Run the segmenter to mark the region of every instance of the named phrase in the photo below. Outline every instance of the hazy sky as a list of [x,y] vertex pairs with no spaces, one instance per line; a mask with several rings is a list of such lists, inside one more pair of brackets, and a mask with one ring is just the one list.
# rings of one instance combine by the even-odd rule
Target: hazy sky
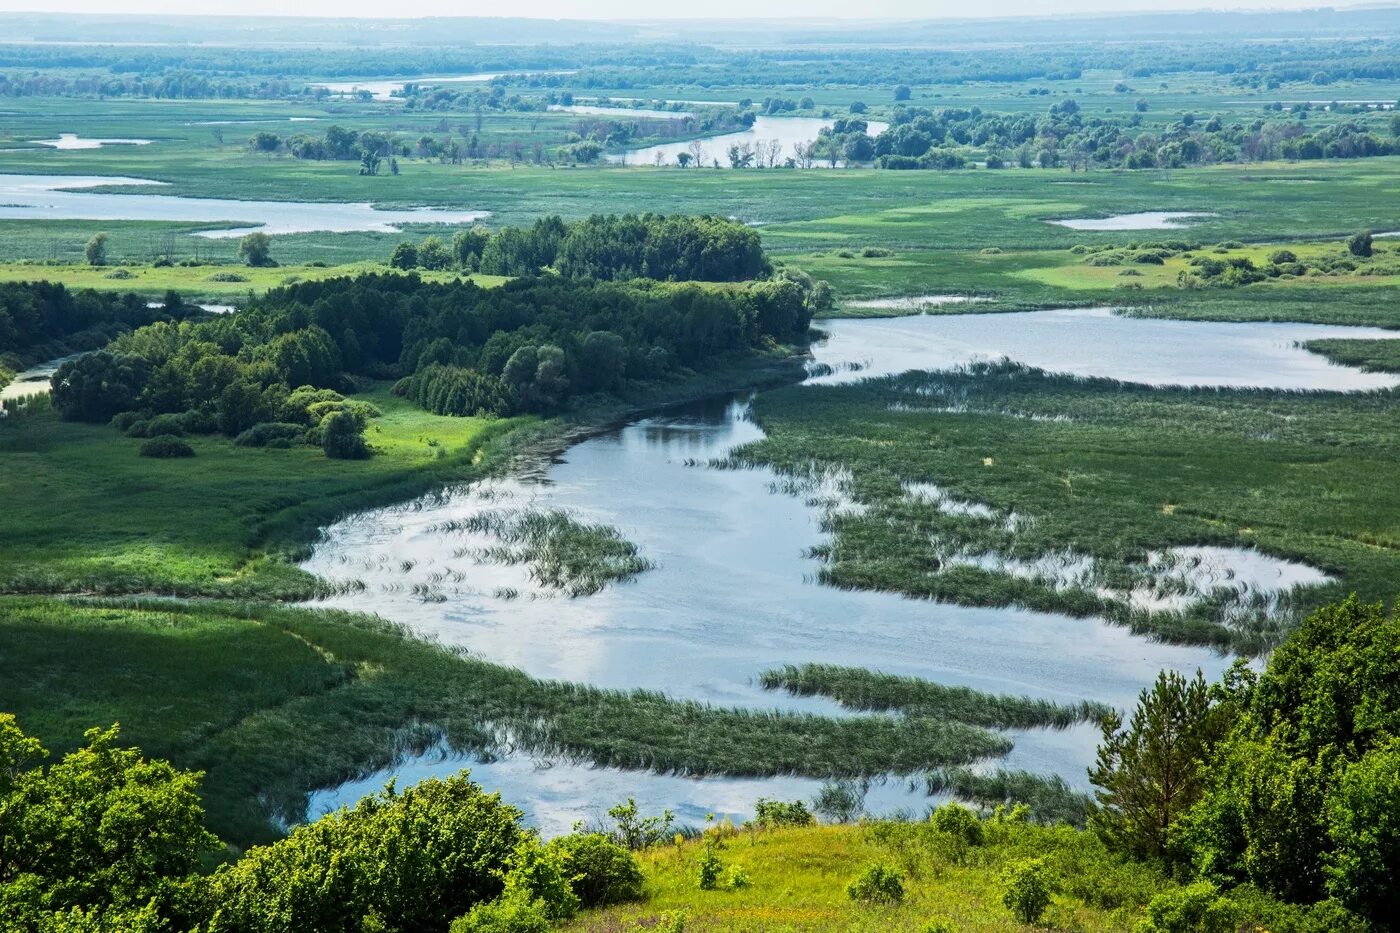
[[[706,0],[702,3],[658,3],[652,0],[521,0],[485,3],[480,0],[403,0],[394,4],[377,0],[200,0],[196,4],[186,0],[0,0],[0,11],[272,15],[395,17],[430,16],[513,16],[582,19],[604,19],[834,17],[867,19],[878,18],[946,18],[1096,12],[1200,9],[1214,6],[1197,0],[1145,0],[1121,2],[1110,0],[1000,0],[988,3],[970,3],[965,0],[767,0]],[[1332,5],[1318,0],[1230,0],[1217,6],[1223,9],[1296,9]]]

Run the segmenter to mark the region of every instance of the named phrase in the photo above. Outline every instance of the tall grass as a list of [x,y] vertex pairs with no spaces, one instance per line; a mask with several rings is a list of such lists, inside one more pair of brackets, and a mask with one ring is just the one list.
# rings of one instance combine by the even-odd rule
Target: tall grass
[[850,709],[869,711],[898,711],[908,715],[955,721],[990,728],[1024,728],[1047,727],[1063,729],[1082,722],[1098,722],[1112,711],[1106,704],[1087,701],[1066,705],[1042,699],[985,693],[966,687],[944,685],[920,678],[887,674],[862,668],[822,664],[789,665],[760,674],[760,684],[767,690],[784,690],[796,696],[823,695]]
[[628,580],[651,568],[653,563],[641,555],[636,545],[625,539],[617,528],[605,524],[581,522],[565,509],[504,508],[486,510],[467,517],[437,524],[433,531],[488,535],[499,541],[497,545],[469,549],[469,555],[486,562],[529,565],[532,579],[547,588],[565,591],[571,596],[591,595],[600,591],[610,583]]

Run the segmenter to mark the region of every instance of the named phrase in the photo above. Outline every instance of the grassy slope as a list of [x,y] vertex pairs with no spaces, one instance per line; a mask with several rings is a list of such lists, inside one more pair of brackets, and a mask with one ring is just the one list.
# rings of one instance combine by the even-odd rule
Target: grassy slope
[[[685,914],[685,931],[731,931],[735,933],[879,933],[922,930],[935,921],[954,931],[1026,931],[1045,928],[1100,933],[1133,931],[1148,900],[1177,884],[1144,864],[1124,864],[1109,856],[1092,834],[1059,827],[985,824],[988,840],[983,846],[960,848],[926,823],[831,826],[742,832],[726,840],[718,853],[727,870],[740,865],[751,878],[751,886],[738,890],[699,891],[695,879],[702,843],[694,839],[679,846],[663,846],[641,853],[648,899],[639,904],[586,912],[565,929],[595,933],[648,928],[673,911]],[[1017,860],[1042,856],[1060,887],[1038,928],[1016,922],[1002,902],[1004,871]],[[856,904],[844,889],[867,865],[879,861],[904,873],[905,900],[896,908]],[[1237,893],[1246,918],[1272,929],[1297,929],[1278,924],[1279,906],[1256,894]]]
[[503,450],[491,441],[532,423],[532,419],[492,420],[435,417],[381,389],[363,396],[386,412],[372,423],[366,436],[379,455],[365,461],[332,461],[313,446],[274,451],[239,448],[222,436],[190,438],[198,456],[185,460],[154,460],[137,456],[141,440],[124,436],[110,426],[64,423],[42,402],[30,413],[0,426],[0,455],[7,465],[0,477],[0,494],[9,504],[0,539],[0,590],[142,592],[302,598],[313,592],[314,579],[268,553],[268,548],[300,543],[320,525],[351,509],[405,498],[445,481],[470,478]]

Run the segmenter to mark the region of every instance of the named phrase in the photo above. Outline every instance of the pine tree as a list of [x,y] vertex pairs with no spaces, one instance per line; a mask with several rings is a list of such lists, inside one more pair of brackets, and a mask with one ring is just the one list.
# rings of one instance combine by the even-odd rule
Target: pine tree
[[1190,682],[1178,672],[1162,671],[1152,689],[1143,691],[1126,729],[1117,714],[1107,717],[1103,724],[1103,740],[1090,776],[1098,806],[1091,818],[1091,823],[1111,847],[1140,858],[1164,858],[1167,854],[1170,828],[1203,794],[1201,763],[1219,737],[1223,724],[1221,716],[1212,715],[1212,692],[1199,671]]

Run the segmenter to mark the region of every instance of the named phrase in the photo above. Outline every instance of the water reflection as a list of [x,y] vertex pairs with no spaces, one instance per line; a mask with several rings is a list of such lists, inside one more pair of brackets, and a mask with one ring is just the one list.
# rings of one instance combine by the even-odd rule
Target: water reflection
[[[1093,698],[1126,708],[1163,667],[1216,677],[1231,660],[1198,648],[1153,643],[1093,620],[1013,608],[967,607],[819,586],[810,549],[823,541],[820,512],[796,496],[774,493],[785,484],[769,471],[717,469],[706,464],[763,435],[750,418],[747,396],[701,402],[642,419],[572,446],[541,475],[493,480],[408,506],[364,513],[330,527],[304,568],[334,581],[359,581],[365,590],[327,600],[328,604],[371,611],[533,675],[619,688],[646,688],[718,704],[842,714],[830,701],[765,692],[755,682],[761,670],[788,663],[819,662],[861,666],[985,690],[1071,701]],[[1294,388],[1364,388],[1394,384],[1395,379],[1327,365],[1294,342],[1321,336],[1392,336],[1365,328],[1201,324],[1121,318],[1102,310],[826,322],[831,337],[815,349],[816,359],[835,369],[854,359],[866,363],[864,372],[838,371],[814,382],[945,366],[987,354],[1087,374],[1209,385],[1276,385]],[[576,600],[553,595],[532,584],[525,568],[473,564],[472,541],[442,526],[504,503],[568,509],[582,519],[616,525],[657,566],[634,580]],[[757,796],[808,797],[820,783],[792,778],[757,781],[642,775],[571,765],[542,769],[527,758],[473,765],[474,773],[551,828],[594,815],[630,794],[661,806],[745,814]],[[1015,750],[999,765],[1061,775],[1083,790],[1098,734],[1090,725],[1067,730],[1014,732]],[[396,768],[314,797],[313,808],[334,805],[380,785]],[[398,768],[405,775],[456,772],[464,760],[437,755]],[[887,810],[921,800],[896,782],[888,786]]]
[[143,220],[198,223],[243,222],[243,227],[201,231],[195,235],[210,238],[235,238],[254,231],[276,234],[361,231],[396,232],[404,223],[468,223],[485,217],[487,212],[426,208],[379,210],[371,203],[270,201],[199,198],[144,193],[101,193],[83,190],[103,186],[160,186],[165,183],[145,179],[111,176],[20,175],[0,174],[0,219],[43,220]]

